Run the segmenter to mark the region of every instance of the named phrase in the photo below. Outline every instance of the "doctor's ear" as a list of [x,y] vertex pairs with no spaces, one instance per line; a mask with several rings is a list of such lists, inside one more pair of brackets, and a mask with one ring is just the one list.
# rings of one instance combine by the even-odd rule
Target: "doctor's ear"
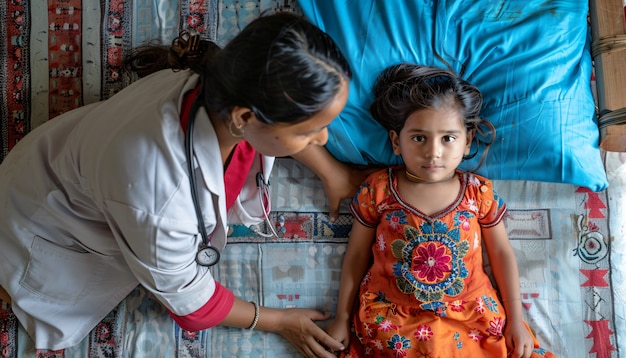
[[235,106],[231,112],[231,118],[233,122],[237,128],[242,128],[247,125],[250,119],[254,117],[254,113],[249,109],[250,108]]

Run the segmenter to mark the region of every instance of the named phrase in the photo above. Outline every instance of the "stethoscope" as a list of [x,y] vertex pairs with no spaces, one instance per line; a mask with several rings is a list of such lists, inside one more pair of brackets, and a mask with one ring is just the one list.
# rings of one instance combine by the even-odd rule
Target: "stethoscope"
[[[202,242],[199,246],[196,256],[196,262],[200,265],[209,267],[218,263],[221,257],[219,250],[212,246],[210,242],[210,237],[207,232],[200,205],[193,161],[193,131],[195,119],[197,112],[201,106],[201,95],[196,95],[189,113],[185,135],[185,152],[188,168],[189,180],[192,198],[196,214],[199,230],[202,237]],[[253,231],[257,234],[266,237],[279,237],[269,218],[269,214],[268,205],[270,201],[269,190],[269,184],[265,181],[262,169],[257,173],[256,180],[259,194],[259,198],[264,215],[264,218],[271,231],[269,234],[261,232],[258,228]]]

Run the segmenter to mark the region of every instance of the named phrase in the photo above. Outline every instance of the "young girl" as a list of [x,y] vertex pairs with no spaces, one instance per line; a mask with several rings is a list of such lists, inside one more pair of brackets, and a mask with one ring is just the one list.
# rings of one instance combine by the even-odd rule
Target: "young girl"
[[[477,175],[457,170],[458,165],[482,144],[488,148],[496,134],[492,125],[479,117],[482,100],[479,90],[449,71],[410,64],[400,64],[386,69],[378,78],[374,88],[375,99],[370,108],[373,117],[388,129],[395,154],[403,157],[405,165],[377,171],[365,180],[351,203],[351,210],[355,218],[343,264],[336,318],[326,327],[328,333],[348,347],[341,355],[348,357],[508,357],[555,356],[540,348],[523,319],[517,265],[502,219],[506,209],[504,202],[494,191],[491,181]],[[483,268],[482,247],[484,242],[499,291],[495,290]]]

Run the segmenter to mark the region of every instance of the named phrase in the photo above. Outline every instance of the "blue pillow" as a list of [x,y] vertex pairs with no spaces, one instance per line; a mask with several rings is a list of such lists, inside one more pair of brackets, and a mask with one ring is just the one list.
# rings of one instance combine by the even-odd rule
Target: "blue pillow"
[[[599,135],[591,86],[592,66],[589,50],[590,30],[587,23],[588,0],[550,2],[533,0],[491,1],[434,1],[424,0],[402,1],[372,0],[298,0],[304,15],[330,35],[338,44],[350,63],[353,74],[347,106],[329,128],[328,150],[341,161],[359,164],[397,164],[401,161],[393,154],[386,131],[369,115],[368,108],[373,98],[371,90],[377,75],[387,66],[402,62],[408,62],[447,68],[446,62],[465,79],[479,88],[484,96],[483,117],[491,121],[497,129],[496,141],[489,151],[485,163],[477,172],[491,179],[500,180],[526,180],[574,184],[600,192],[608,185],[599,147]],[[463,169],[475,168],[479,156],[462,165]]]

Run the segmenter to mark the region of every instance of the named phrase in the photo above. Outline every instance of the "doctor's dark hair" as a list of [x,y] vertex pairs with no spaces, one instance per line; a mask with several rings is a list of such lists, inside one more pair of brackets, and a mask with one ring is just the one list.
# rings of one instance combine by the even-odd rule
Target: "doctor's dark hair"
[[215,44],[184,32],[174,40],[171,47],[148,45],[133,52],[125,60],[125,68],[138,73],[142,77],[165,68],[179,70],[188,68],[201,75],[204,103],[208,108],[224,115],[237,106],[249,108],[254,112],[258,120],[266,124],[285,123],[297,123],[305,120],[324,109],[335,97],[340,90],[342,81],[350,79],[349,65],[337,46],[328,35],[301,16],[291,13],[277,13],[270,15],[264,15],[254,20],[221,49]]
[[478,169],[483,163],[488,150],[495,140],[496,131],[492,123],[480,117],[480,113],[482,106],[482,95],[479,89],[461,78],[451,71],[443,69],[407,63],[389,66],[378,76],[373,87],[374,99],[370,106],[370,113],[380,124],[388,130],[400,133],[410,115],[416,111],[427,109],[451,109],[459,112],[464,120],[465,128],[474,135],[472,140],[474,144],[471,153],[463,157],[465,160],[473,158],[482,148],[482,155],[474,170]]

